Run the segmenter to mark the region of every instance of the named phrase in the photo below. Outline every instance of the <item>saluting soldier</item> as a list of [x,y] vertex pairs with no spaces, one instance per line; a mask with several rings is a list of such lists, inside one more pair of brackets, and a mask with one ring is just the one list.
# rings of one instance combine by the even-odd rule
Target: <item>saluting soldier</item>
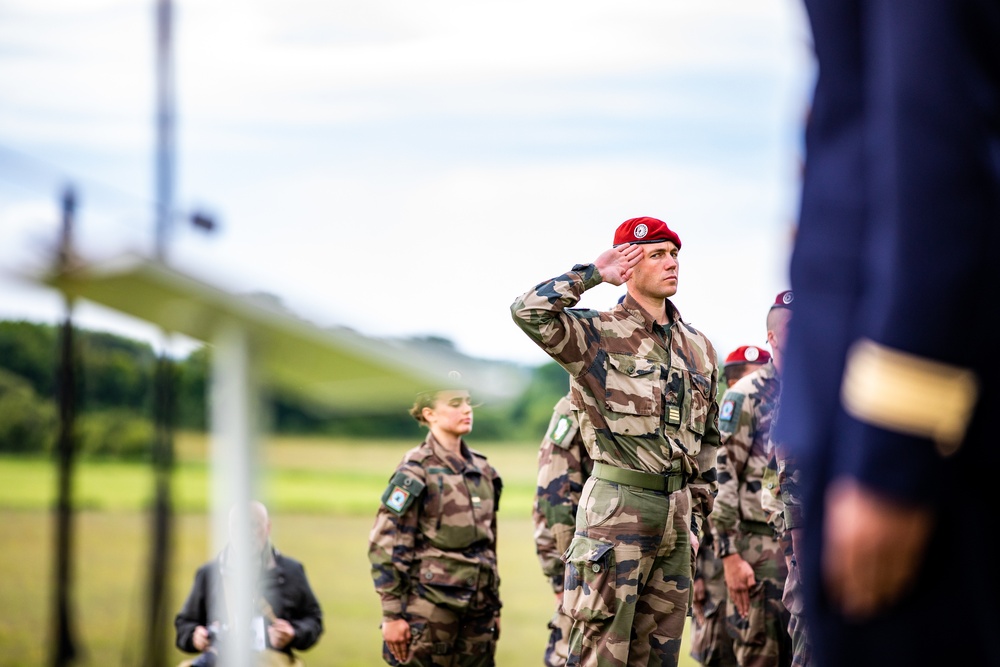
[[[574,537],[565,555],[563,610],[575,620],[569,638],[569,665],[677,665],[690,597],[696,539],[716,494],[715,460],[718,444],[717,353],[707,337],[684,320],[669,298],[677,292],[680,239],[661,219],[642,217],[626,220],[616,229],[613,247],[601,253],[593,263],[574,266],[570,271],[535,286],[514,301],[510,309],[515,323],[570,374],[571,397],[594,468],[582,492]],[[604,283],[628,285],[626,298],[609,312],[574,308],[585,291]]]
[[501,479],[484,455],[468,447],[462,437],[472,431],[473,407],[467,389],[446,389],[419,394],[409,413],[429,431],[423,443],[407,452],[391,477],[383,496],[370,536],[369,555],[375,587],[382,601],[383,659],[390,665],[420,666],[492,667],[499,633],[500,600],[496,550],[496,517],[502,486]]
[[583,485],[590,474],[593,465],[582,439],[577,418],[568,393],[557,401],[545,435],[539,447],[537,488],[533,508],[536,550],[543,572],[549,580],[556,597],[555,613],[549,623],[550,633],[544,656],[544,664],[548,667],[563,667],[567,663],[569,633],[573,619],[563,612],[562,605],[565,565],[561,557],[570,545],[575,529],[576,516]]
[[728,594],[726,619],[738,665],[742,667],[787,667],[791,662],[791,640],[788,633],[788,613],[781,600],[787,573],[785,556],[777,533],[768,521],[762,503],[761,491],[770,453],[767,449],[771,423],[779,399],[781,384],[781,351],[791,313],[793,295],[790,290],[779,293],[769,309],[766,319],[767,340],[772,349],[771,362],[738,380],[723,396],[720,412],[721,445],[718,458],[719,491],[710,520],[716,554],[722,561]]

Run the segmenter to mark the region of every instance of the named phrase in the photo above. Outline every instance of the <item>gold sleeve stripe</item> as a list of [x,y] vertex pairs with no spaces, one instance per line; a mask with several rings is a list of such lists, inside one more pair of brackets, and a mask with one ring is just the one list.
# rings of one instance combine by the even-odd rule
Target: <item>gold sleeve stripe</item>
[[974,373],[970,370],[941,363],[882,346],[870,340],[862,339],[853,345],[848,354],[840,397],[848,414],[861,421],[885,429],[934,440],[940,453],[945,456],[955,453],[961,444],[978,395],[978,387]]

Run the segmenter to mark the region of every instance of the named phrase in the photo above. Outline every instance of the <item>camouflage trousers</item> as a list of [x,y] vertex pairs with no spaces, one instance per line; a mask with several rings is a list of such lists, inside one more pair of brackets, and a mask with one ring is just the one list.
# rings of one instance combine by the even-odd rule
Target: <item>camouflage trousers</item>
[[724,611],[724,606],[721,605],[705,616],[705,623],[699,623],[696,618],[692,617],[691,624],[691,657],[705,667],[738,667],[733,647],[733,641],[728,632]]
[[544,666],[549,667],[565,667],[567,662],[569,634],[573,624],[573,619],[564,613],[560,606],[556,610],[548,624],[550,632],[544,656]]
[[591,477],[584,486],[578,510],[575,536],[564,557],[566,568],[564,583],[563,609],[574,621],[570,634],[567,667],[674,667],[678,664],[681,641],[691,594],[692,554],[690,541],[691,497],[687,489],[668,494]]
[[779,540],[774,536],[743,532],[734,543],[739,553],[753,569],[756,582],[750,589],[750,607],[746,619],[739,615],[731,599],[727,599],[727,624],[734,643],[734,651],[741,667],[786,667],[791,664],[792,650],[788,627],[790,616],[782,601],[783,592],[787,573],[786,560]]
[[407,606],[411,635],[409,659],[404,663],[397,662],[384,642],[382,648],[383,660],[394,667],[494,667],[499,607],[471,605],[463,610],[455,610],[442,605],[436,605],[418,596],[411,596]]
[[812,651],[803,614],[802,584],[800,580],[798,567],[795,558],[790,558],[789,563],[789,570],[784,589],[782,601],[790,615],[788,629],[792,645],[792,667],[807,667],[812,661]]
[[[699,622],[696,614],[691,615],[691,657],[705,667],[738,667],[733,648],[733,640],[728,633],[725,606],[727,595],[723,566],[720,560],[714,554],[712,545],[702,543],[696,558],[696,577],[700,575],[705,591],[705,599],[701,604],[705,622]],[[694,605],[700,604],[695,600]]]

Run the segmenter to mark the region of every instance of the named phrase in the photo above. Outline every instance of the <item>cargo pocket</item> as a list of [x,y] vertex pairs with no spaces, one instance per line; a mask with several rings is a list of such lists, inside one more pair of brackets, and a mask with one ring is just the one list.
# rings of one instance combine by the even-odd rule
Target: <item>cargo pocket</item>
[[[584,532],[588,529],[602,525],[615,515],[617,511],[623,504],[621,485],[592,477],[590,477],[584,485],[577,512],[577,530]],[[572,534],[569,539],[573,539]]]
[[434,605],[462,612],[467,608],[475,592],[479,576],[479,568],[477,564],[459,562],[451,559],[433,558],[424,558],[420,563],[416,588],[419,596]]
[[608,411],[607,420],[609,429],[614,433],[623,435],[638,436],[656,432],[659,425],[658,409],[660,401],[659,365],[647,358],[624,354],[608,354],[605,384],[605,405]]
[[566,554],[566,572],[564,581],[563,608],[566,614],[576,620],[588,622],[605,620],[614,616],[616,593],[616,576],[613,544],[585,537],[575,537]]
[[749,589],[749,608],[747,617],[741,621],[737,629],[739,638],[744,645],[753,646],[763,646],[767,640],[767,626],[765,581],[757,582],[757,583]]

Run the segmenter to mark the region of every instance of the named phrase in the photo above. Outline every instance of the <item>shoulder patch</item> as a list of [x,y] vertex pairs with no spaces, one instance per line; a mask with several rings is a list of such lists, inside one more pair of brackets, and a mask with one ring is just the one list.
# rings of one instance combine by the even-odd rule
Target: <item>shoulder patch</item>
[[573,428],[574,425],[573,420],[569,415],[559,415],[552,425],[548,434],[548,438],[556,445],[561,445]]
[[736,427],[739,421],[744,395],[730,392],[723,399],[719,413],[720,430],[727,433],[731,433]]
[[423,492],[425,485],[422,481],[401,471],[394,474],[381,498],[381,502],[385,507],[398,515],[402,515]]

